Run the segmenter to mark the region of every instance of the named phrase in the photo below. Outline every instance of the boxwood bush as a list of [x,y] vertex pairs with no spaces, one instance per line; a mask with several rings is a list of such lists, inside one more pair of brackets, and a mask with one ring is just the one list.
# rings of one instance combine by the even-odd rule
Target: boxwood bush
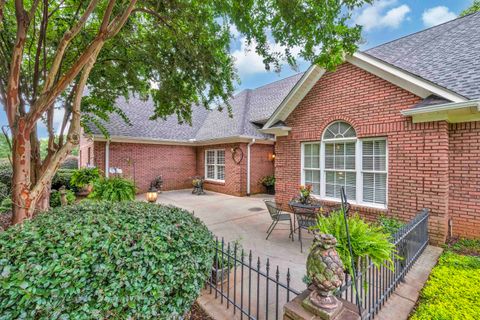
[[84,201],[80,204],[53,209],[20,226],[14,226],[0,234],[0,319],[177,319],[187,312],[199,293],[211,270],[215,244],[209,231],[201,221],[182,209],[138,202],[126,202],[120,203]]

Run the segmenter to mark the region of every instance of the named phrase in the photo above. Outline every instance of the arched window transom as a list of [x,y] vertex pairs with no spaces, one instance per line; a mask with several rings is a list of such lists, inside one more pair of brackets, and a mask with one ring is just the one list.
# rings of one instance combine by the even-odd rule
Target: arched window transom
[[347,123],[342,121],[337,121],[339,122],[335,122],[328,126],[324,133],[323,138],[325,140],[335,139],[354,138],[356,137],[356,133],[354,129],[351,125]]

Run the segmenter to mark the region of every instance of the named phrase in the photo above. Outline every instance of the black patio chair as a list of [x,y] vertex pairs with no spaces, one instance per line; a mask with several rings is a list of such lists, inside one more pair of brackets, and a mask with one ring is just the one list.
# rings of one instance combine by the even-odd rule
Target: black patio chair
[[293,242],[293,231],[292,222],[290,214],[286,213],[283,213],[280,208],[281,208],[281,205],[273,201],[269,200],[264,200],[265,203],[269,213],[272,220],[271,224],[266,232],[268,234],[266,238],[267,241],[269,237],[272,232],[280,221],[288,221],[290,225],[290,231],[289,238],[291,237]]
[[302,229],[310,232],[309,228],[317,224],[317,220],[318,208],[308,208],[302,207],[302,208],[295,206],[291,206],[293,212],[297,220],[297,224],[298,236],[301,248],[301,252],[303,252],[302,234]]

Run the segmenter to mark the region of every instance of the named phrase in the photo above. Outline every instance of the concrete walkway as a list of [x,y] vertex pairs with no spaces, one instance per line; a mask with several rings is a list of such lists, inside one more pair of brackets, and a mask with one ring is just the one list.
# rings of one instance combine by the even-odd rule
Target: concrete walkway
[[425,283],[427,281],[431,271],[436,264],[443,250],[441,247],[427,246],[422,254],[405,277],[405,282],[399,285],[395,291],[390,297],[375,318],[377,320],[407,320],[414,307],[419,296],[419,294]]
[[[169,205],[174,205],[194,212],[195,216],[199,217],[215,235],[228,241],[238,240],[245,250],[251,250],[256,262],[257,256],[261,258],[262,265],[266,264],[266,259],[270,259],[271,271],[278,265],[281,277],[280,281],[286,283],[286,272],[290,269],[292,282],[291,287],[299,291],[305,290],[305,285],[302,281],[304,275],[308,249],[314,237],[306,232],[302,233],[304,252],[300,253],[300,245],[296,234],[294,243],[289,238],[288,222],[279,223],[268,239],[265,241],[266,231],[272,221],[262,199],[273,199],[268,195],[257,195],[249,197],[238,197],[207,191],[205,195],[197,196],[191,194],[191,189],[183,190],[162,192],[159,196],[157,202]],[[144,200],[146,195],[139,195],[138,200]]]

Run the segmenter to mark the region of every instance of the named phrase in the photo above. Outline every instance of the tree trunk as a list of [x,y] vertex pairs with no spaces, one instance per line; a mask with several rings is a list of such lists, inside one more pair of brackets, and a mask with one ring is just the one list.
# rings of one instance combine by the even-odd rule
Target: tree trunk
[[30,193],[31,177],[31,155],[30,132],[25,127],[25,119],[21,117],[18,121],[18,125],[13,134],[13,141],[12,164],[13,169],[12,188],[13,215],[12,220],[12,224],[22,223],[24,220],[32,217],[35,206],[35,202]]

